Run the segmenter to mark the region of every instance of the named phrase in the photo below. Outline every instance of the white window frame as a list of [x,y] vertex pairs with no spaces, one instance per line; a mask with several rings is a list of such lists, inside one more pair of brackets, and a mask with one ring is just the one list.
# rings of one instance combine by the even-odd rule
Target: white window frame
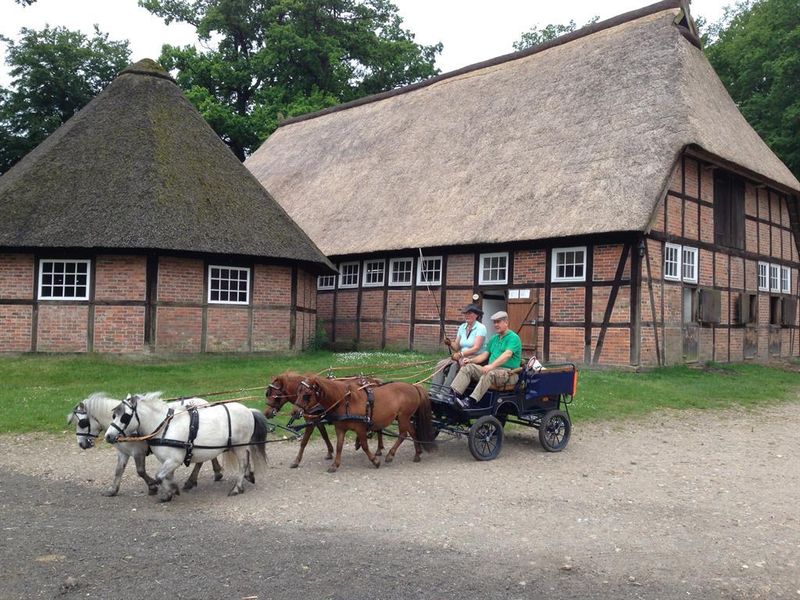
[[[251,268],[245,267],[226,265],[217,265],[209,264],[207,274],[208,285],[207,286],[207,300],[209,304],[228,304],[245,305],[249,304],[251,285]],[[238,272],[246,271],[247,277],[245,281],[247,286],[245,292],[246,298],[244,301],[238,300],[212,300],[212,269],[221,269],[234,270]],[[223,279],[220,275],[217,280],[222,281]],[[230,277],[226,278],[228,282],[232,281]],[[241,290],[236,290],[237,296]],[[222,292],[223,290],[220,289],[216,291]],[[230,294],[230,289],[226,290]],[[239,278],[237,282],[241,281]]]
[[[508,283],[509,263],[509,252],[499,252],[497,253],[483,253],[479,255],[479,285],[504,285]],[[496,279],[486,278],[484,274],[485,271],[484,260],[488,259],[490,260],[493,258],[505,258],[505,266],[503,267],[498,266],[497,270],[504,269],[505,277]],[[493,269],[490,265],[488,269],[491,273]]]
[[[385,259],[364,260],[363,278],[362,283],[363,287],[381,287],[384,285],[386,278],[386,263]],[[368,282],[367,277],[370,272],[370,265],[380,265],[380,282]]]
[[[341,289],[347,289],[358,288],[360,279],[360,261],[352,261],[350,262],[344,262],[339,264],[338,287]],[[344,277],[354,277],[354,283],[344,283]],[[350,272],[348,273],[344,272],[346,267],[352,267],[355,266],[355,273]]]
[[791,293],[791,272],[790,268],[785,266],[781,266],[780,282],[781,292],[787,294]]
[[[388,285],[392,287],[407,287],[412,285],[414,274],[414,261],[413,257],[400,257],[396,258],[391,258],[389,262]],[[395,265],[402,262],[410,262],[409,279],[408,281],[397,282],[393,281],[394,269]]]
[[[683,246],[681,250],[681,275],[684,282],[693,283],[698,283],[699,261],[699,253],[698,249],[693,247]],[[691,267],[693,272],[693,276],[686,276],[687,258],[687,252],[692,258]]]
[[[39,271],[37,293],[38,300],[73,301],[89,300],[91,282],[91,259],[54,259],[46,258],[39,260]],[[50,295],[43,295],[42,291],[44,274],[43,269],[43,263],[61,263],[65,265],[70,264],[76,265],[76,272],[78,264],[86,265],[86,293],[82,296],[72,295],[74,296],[56,296],[52,295],[52,289]],[[59,287],[63,288],[67,286],[63,282]],[[57,287],[51,282],[48,287]],[[70,287],[77,287],[77,285],[69,286]],[[49,273],[51,276],[55,273]]]
[[774,264],[769,264],[769,284],[770,292],[776,293],[780,293],[781,289],[780,274],[780,265]]
[[769,263],[763,262],[758,262],[758,291],[770,291],[769,280]]
[[317,277],[317,290],[332,290],[336,288],[337,275],[321,275]]
[[[442,281],[443,260],[443,256],[424,256],[417,260],[417,285],[440,286]],[[429,261],[435,261],[439,260],[438,275],[437,279],[425,280],[423,276],[423,264]]]
[[[682,274],[682,248],[680,245],[669,243],[665,243],[664,260],[664,280],[680,281]],[[675,274],[668,273],[668,265],[674,265],[675,269]],[[668,260],[669,258],[670,251],[675,251],[675,260]]]
[[[554,248],[552,253],[551,264],[552,282],[582,282],[586,281],[587,255],[587,246],[581,247]],[[582,250],[583,254],[583,276],[561,277],[558,276],[558,257],[560,253],[577,252]],[[570,263],[568,264],[577,265],[581,263]]]

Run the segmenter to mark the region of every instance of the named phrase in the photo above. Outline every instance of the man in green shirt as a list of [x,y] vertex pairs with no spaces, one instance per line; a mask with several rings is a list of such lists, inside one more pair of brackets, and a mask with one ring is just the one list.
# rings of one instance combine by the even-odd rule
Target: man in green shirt
[[[504,311],[499,311],[491,316],[496,333],[488,342],[486,351],[474,357],[468,357],[453,381],[451,388],[454,393],[454,402],[464,409],[479,401],[490,387],[499,387],[509,384],[516,384],[519,375],[511,370],[520,367],[521,361],[522,345],[519,336],[508,328],[508,314]],[[464,393],[469,384],[474,381],[478,381],[470,397],[464,398]],[[487,365],[479,364],[488,360]]]

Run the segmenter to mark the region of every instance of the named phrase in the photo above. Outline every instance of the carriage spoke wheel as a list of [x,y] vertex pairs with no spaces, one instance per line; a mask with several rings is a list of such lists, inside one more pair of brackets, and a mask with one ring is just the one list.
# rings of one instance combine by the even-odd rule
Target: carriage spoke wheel
[[503,439],[503,427],[498,419],[491,415],[487,415],[479,418],[470,428],[468,438],[468,443],[469,449],[474,458],[479,461],[486,461],[491,460],[497,457],[501,450]]
[[568,443],[571,431],[571,423],[568,416],[564,411],[556,410],[551,410],[546,413],[542,419],[539,428],[539,436],[540,442],[544,449],[550,452],[557,452],[562,450]]

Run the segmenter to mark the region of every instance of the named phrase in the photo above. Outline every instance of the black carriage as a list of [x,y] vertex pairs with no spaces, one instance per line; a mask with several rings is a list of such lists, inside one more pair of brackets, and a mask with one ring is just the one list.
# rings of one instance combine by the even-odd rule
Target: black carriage
[[577,382],[577,371],[574,363],[548,365],[543,369],[520,368],[518,383],[505,389],[490,389],[477,404],[464,408],[455,403],[450,390],[432,384],[429,392],[432,403],[437,433],[446,432],[456,437],[467,436],[470,451],[476,460],[483,461],[495,459],[501,452],[506,422],[538,428],[540,444],[549,452],[560,452],[568,443],[571,431],[571,423],[568,408],[576,392]]

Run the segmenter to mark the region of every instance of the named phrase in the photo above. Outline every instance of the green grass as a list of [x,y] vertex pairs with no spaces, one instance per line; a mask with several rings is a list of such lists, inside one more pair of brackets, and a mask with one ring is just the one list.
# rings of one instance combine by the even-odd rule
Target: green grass
[[[304,372],[318,372],[330,366],[374,365],[362,370],[373,373],[387,363],[420,361],[436,357],[410,353],[392,354],[377,353],[356,355],[315,352],[290,356],[194,356],[185,358],[72,356],[27,355],[0,359],[0,433],[41,431],[52,432],[66,431],[65,416],[76,403],[93,392],[102,391],[119,398],[129,393],[160,390],[170,397],[263,386],[276,374],[289,369]],[[784,369],[753,364],[711,365],[696,368],[679,366],[638,373],[610,370],[580,372],[578,394],[569,410],[574,421],[610,420],[645,415],[657,409],[712,409],[739,406],[757,408],[771,403],[800,399],[800,363],[794,362]],[[262,390],[227,396],[255,395],[259,398],[245,402],[252,407],[263,407]],[[405,372],[412,375],[421,369],[415,366]],[[391,380],[395,377],[385,372],[377,374]]]

